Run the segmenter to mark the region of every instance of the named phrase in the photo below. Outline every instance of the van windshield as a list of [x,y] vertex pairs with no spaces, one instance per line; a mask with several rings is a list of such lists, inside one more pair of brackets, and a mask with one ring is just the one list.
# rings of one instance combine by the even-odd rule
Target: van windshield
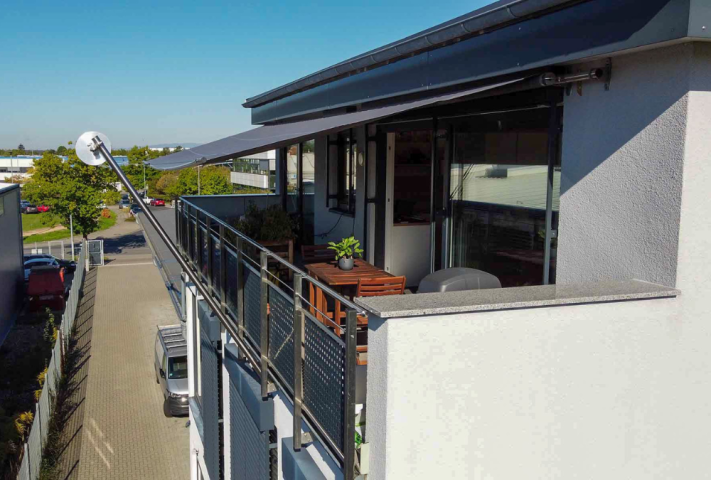
[[182,379],[187,378],[188,371],[187,356],[181,356],[179,357],[173,357],[169,358],[169,366],[168,379]]

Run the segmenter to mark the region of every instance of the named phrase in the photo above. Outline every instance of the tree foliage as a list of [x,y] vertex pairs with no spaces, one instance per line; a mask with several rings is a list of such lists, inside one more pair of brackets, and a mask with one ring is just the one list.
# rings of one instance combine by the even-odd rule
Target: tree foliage
[[[228,168],[219,166],[210,166],[206,167],[202,167],[199,174],[200,180],[200,195],[223,195],[232,193],[232,187],[230,177],[230,171]],[[197,168],[182,169],[177,177],[177,182],[173,183],[165,193],[172,198],[176,198],[183,195],[198,195],[198,173]]]
[[[165,154],[161,151],[156,151],[152,150],[147,146],[141,147],[135,146],[126,153],[128,160],[128,165],[122,167],[128,178],[135,187],[140,190],[144,189],[144,162],[154,159]],[[161,175],[161,172],[149,166],[145,166],[145,181],[147,186],[152,181],[156,182]]]
[[101,211],[98,206],[106,196],[106,192],[115,190],[113,183],[117,181],[115,175],[107,166],[95,167],[86,165],[78,159],[75,153],[71,151],[66,162],[56,155],[46,153],[39,159],[34,162],[34,174],[29,182],[23,188],[23,196],[34,203],[48,205],[53,213],[58,217],[63,225],[68,226],[70,214],[72,215],[74,230],[85,238],[91,233],[97,230]]

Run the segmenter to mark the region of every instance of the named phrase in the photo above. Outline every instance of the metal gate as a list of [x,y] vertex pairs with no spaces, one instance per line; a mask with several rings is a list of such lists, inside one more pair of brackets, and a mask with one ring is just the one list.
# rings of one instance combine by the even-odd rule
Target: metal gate
[[[54,241],[48,241],[48,246],[49,254],[59,258],[65,259],[65,245],[63,240],[58,240]],[[53,247],[54,244],[54,249]]]
[[88,240],[87,242],[88,250],[89,266],[104,266],[104,253],[103,240]]

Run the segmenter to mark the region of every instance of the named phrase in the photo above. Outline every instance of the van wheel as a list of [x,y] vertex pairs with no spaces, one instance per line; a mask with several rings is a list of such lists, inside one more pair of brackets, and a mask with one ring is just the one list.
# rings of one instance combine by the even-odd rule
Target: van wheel
[[166,398],[164,402],[163,408],[163,412],[165,417],[170,418],[172,417],[172,415],[170,411],[168,403],[168,399]]

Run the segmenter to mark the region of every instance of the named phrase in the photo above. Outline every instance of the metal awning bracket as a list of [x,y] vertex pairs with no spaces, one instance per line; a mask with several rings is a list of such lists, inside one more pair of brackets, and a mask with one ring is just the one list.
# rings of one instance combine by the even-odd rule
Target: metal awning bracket
[[611,79],[612,75],[612,62],[611,58],[607,58],[604,71],[604,77],[605,85],[604,87],[606,91],[610,90]]

